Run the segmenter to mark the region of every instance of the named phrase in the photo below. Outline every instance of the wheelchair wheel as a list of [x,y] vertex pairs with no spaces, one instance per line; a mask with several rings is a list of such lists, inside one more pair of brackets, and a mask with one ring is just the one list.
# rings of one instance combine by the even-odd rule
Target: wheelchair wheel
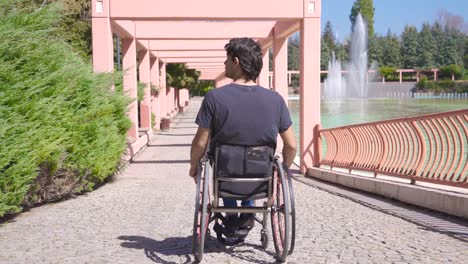
[[295,217],[295,199],[292,182],[292,178],[289,172],[290,171],[286,171],[286,176],[288,180],[288,187],[290,202],[291,225],[291,240],[290,247],[288,253],[290,255],[293,253],[295,245],[295,236],[296,232]]
[[273,184],[273,192],[271,214],[271,219],[273,238],[276,253],[276,257],[279,262],[284,262],[288,254],[290,241],[290,229],[291,221],[290,206],[288,186],[286,178],[281,164],[277,161],[275,161],[276,167]]
[[[266,250],[268,246],[269,239],[267,231],[268,219],[269,214],[266,212],[264,214],[263,212],[262,226],[261,235],[260,239],[261,243],[263,249]],[[264,202],[263,205],[266,209],[267,205],[267,202]]]
[[194,255],[197,262],[201,261],[203,256],[205,241],[209,223],[210,215],[208,212],[209,198],[209,184],[210,178],[211,168],[207,160],[204,165],[203,175],[202,172],[202,167],[203,166],[199,165],[197,178],[197,188],[195,200],[195,206],[194,221],[192,241],[192,252]]
[[264,230],[262,230],[261,233],[261,245],[264,250],[266,250],[267,249],[269,240],[267,232]]

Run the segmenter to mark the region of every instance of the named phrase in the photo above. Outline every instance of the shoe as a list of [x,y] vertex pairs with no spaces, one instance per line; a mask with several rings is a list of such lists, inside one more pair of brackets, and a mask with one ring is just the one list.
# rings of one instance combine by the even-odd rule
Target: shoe
[[238,229],[238,223],[239,219],[237,214],[233,215],[227,215],[225,218],[225,219],[222,224],[224,225],[225,229],[229,232],[235,233]]
[[254,220],[255,214],[251,213],[241,213],[239,218],[238,223],[239,229],[245,229],[250,231],[254,227],[255,223],[255,218]]

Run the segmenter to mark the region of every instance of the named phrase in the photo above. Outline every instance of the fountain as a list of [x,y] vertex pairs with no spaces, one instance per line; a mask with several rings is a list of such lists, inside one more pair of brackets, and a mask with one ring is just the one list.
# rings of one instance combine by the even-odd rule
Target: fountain
[[328,67],[328,76],[324,83],[324,98],[334,98],[357,97],[366,98],[368,94],[368,84],[367,75],[368,67],[367,44],[367,26],[362,17],[360,13],[356,19],[351,38],[351,43],[350,60],[346,68],[347,72],[346,77],[343,77],[341,71],[341,62],[335,58],[334,53]]

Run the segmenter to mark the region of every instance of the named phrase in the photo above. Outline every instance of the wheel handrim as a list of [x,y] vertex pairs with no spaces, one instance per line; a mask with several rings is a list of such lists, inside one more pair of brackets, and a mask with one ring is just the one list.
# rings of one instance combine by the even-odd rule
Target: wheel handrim
[[287,185],[285,185],[284,177],[280,177],[280,168],[275,169],[274,177],[272,201],[273,207],[271,211],[272,224],[273,234],[273,239],[278,260],[283,261],[285,260],[288,252],[289,236],[289,210]]

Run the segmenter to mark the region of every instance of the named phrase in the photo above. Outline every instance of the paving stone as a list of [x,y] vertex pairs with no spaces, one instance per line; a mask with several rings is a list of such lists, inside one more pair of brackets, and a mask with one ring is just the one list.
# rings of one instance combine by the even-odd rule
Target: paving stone
[[[195,99],[187,112],[176,117],[170,130],[156,134],[146,149],[142,151],[116,180],[90,193],[66,201],[34,208],[10,221],[0,225],[0,263],[10,264],[21,263],[80,263],[190,263],[194,261],[191,251],[191,242],[195,189],[193,182],[187,175],[189,167],[189,146],[196,130],[195,125],[186,122],[193,122],[201,102]],[[289,263],[458,263],[466,263],[467,242],[430,229],[298,181],[294,181],[296,198],[297,232],[296,251],[287,258]],[[207,246],[203,263],[275,263],[274,250],[270,231],[270,243],[266,251],[260,248],[260,229],[258,225],[251,231],[244,245],[229,247],[220,246],[213,234]]]

